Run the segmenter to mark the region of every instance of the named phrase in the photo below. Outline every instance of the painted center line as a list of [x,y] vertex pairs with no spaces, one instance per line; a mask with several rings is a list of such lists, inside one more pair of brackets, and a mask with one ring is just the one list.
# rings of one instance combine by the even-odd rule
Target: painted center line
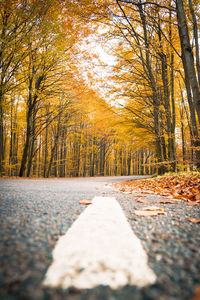
[[115,198],[105,197],[96,197],[92,200],[93,204],[86,208],[74,223],[64,236],[60,237],[53,251],[53,261],[46,274],[43,285],[51,287],[59,287],[63,288],[74,287],[79,289],[92,288],[99,285],[107,285],[114,289],[122,287],[126,285],[136,285],[140,287],[155,283],[156,276],[147,264],[147,255],[140,241],[133,232],[120,206]]

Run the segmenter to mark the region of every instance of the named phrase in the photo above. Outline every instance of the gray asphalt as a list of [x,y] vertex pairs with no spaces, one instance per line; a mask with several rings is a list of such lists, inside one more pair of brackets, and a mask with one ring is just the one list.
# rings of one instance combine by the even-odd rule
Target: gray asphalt
[[[185,211],[188,217],[199,217],[199,207],[185,207],[183,203],[167,206],[168,216],[162,216],[151,218],[134,217],[133,209],[142,205],[133,201],[133,196],[121,193],[106,186],[114,183],[139,177],[113,177],[79,178],[64,179],[0,180],[0,222],[1,226],[0,239],[0,299],[56,299],[82,300],[105,299],[181,299],[190,299],[195,285],[200,283],[200,237],[198,224],[184,223]],[[104,196],[115,195],[125,212],[134,232],[139,236],[148,252],[150,264],[158,276],[159,280],[155,285],[141,289],[129,286],[114,292],[108,287],[97,287],[96,289],[79,291],[69,289],[64,291],[59,289],[43,289],[41,284],[47,269],[52,260],[52,251],[60,235],[64,234],[79,215],[86,207],[79,204],[78,200],[85,199],[91,200],[95,195]],[[151,195],[154,202],[159,196]]]

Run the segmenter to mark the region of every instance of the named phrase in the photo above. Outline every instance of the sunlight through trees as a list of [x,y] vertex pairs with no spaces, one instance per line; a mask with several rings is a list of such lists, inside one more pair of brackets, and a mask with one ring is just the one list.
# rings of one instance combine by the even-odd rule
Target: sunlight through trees
[[200,61],[199,55],[200,11],[199,0],[163,0],[159,1],[131,0],[64,1],[60,0],[1,0],[0,5],[0,165],[0,176],[41,177],[90,176],[145,174],[161,174],[169,171],[200,170]]

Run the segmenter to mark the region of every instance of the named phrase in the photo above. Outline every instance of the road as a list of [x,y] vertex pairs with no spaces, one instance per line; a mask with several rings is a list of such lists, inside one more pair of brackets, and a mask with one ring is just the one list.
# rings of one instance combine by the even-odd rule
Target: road
[[[131,177],[111,177],[56,179],[0,180],[0,195],[1,199],[0,216],[1,231],[0,236],[0,269],[1,299],[67,299],[72,300],[87,299],[141,299],[188,299],[192,294],[195,285],[199,283],[200,257],[199,252],[200,240],[198,224],[183,223],[182,220],[185,216],[185,207],[180,204],[170,206],[168,216],[144,219],[139,217],[134,217],[133,211],[135,207],[130,195],[120,193],[110,186],[112,183],[139,178],[135,176]],[[93,289],[79,291],[72,289],[63,290],[41,287],[46,272],[52,261],[52,252],[59,237],[65,233],[86,207],[79,204],[80,199],[92,200],[96,196],[114,196],[121,204],[134,232],[140,237],[149,257],[149,262],[158,277],[158,283],[140,289],[133,286],[127,286],[115,291],[108,287],[98,287]],[[187,218],[194,215],[194,207],[187,207]],[[151,195],[152,199],[156,199],[156,195]],[[200,213],[195,210],[196,214]],[[180,218],[177,213],[180,213]]]

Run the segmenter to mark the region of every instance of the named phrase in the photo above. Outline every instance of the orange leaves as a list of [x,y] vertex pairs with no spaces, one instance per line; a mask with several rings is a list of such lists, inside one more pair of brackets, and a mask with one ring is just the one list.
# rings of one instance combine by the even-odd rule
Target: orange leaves
[[88,205],[92,204],[92,201],[87,200],[83,199],[85,200],[79,200],[79,203],[83,205]]
[[200,205],[200,203],[195,201],[189,201],[184,204],[186,204],[190,206],[195,206]]
[[190,218],[186,218],[188,219],[184,219],[187,221],[198,224],[200,223],[200,219]]
[[135,201],[141,203],[147,204],[152,203],[150,201],[143,199],[137,199],[136,197]]
[[200,191],[198,191],[195,196],[195,200],[198,202],[200,202]]
[[[183,175],[178,174],[172,176],[167,175],[159,177],[153,179],[141,180],[136,180],[127,182],[121,184],[121,190],[126,191],[126,188],[132,192],[134,199],[137,203],[146,204],[152,204],[151,206],[143,207],[139,209],[134,211],[135,215],[143,217],[163,215],[167,215],[163,208],[154,205],[163,204],[175,204],[181,201],[184,201],[185,205],[192,206],[196,206],[200,205],[200,173],[194,173],[187,174],[187,173]],[[187,217],[185,221],[191,222],[195,224],[200,224],[200,219]],[[149,193],[160,195],[166,199],[157,199],[157,197],[147,197]],[[142,194],[136,195],[138,191]]]
[[[142,194],[146,194],[153,193],[171,199],[183,200],[187,204],[192,206],[191,202],[194,202],[197,206],[200,201],[200,173],[194,174],[190,174],[184,173],[186,174],[168,175],[147,180],[137,180],[130,182],[125,183],[125,185],[131,186],[132,190],[135,191],[141,190]],[[161,200],[157,203],[176,203],[171,200]],[[144,201],[140,201],[141,203],[145,203]],[[142,196],[140,194],[137,198]],[[121,188],[124,189],[124,187]]]
[[200,285],[196,285],[194,291],[193,298],[192,296],[191,300],[199,300],[200,298]]
[[158,202],[156,203],[165,204],[175,204],[175,201],[169,200],[159,200],[155,202]]
[[[156,203],[165,204],[175,204],[175,201],[169,200],[165,199],[167,200],[157,200]],[[136,198],[135,201],[139,203],[149,204],[153,202],[152,201],[144,199]]]
[[155,206],[151,206],[147,207],[144,207],[143,210],[148,211],[154,211],[160,214],[164,214],[164,210],[162,208]]
[[153,216],[162,215],[166,214],[162,208],[155,206],[148,206],[150,207],[145,207],[141,209],[143,210],[135,210],[135,214],[139,216]]

